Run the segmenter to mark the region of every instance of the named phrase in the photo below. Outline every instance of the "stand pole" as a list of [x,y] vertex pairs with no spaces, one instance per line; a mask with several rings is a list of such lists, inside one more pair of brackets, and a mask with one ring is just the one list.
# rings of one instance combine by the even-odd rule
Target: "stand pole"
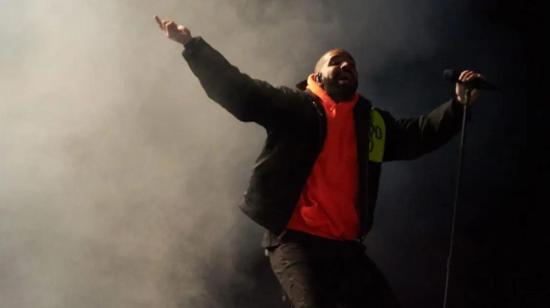
[[461,129],[461,134],[459,146],[458,161],[454,199],[452,212],[451,225],[450,242],[448,255],[446,269],[446,276],[444,294],[443,304],[443,308],[447,308],[448,293],[450,274],[451,261],[452,257],[454,241],[455,226],[456,220],[456,211],[459,199],[461,178],[462,165],[463,161],[464,144],[465,136],[466,120],[470,93],[470,89],[466,89],[465,97],[466,101],[463,105],[463,111]]

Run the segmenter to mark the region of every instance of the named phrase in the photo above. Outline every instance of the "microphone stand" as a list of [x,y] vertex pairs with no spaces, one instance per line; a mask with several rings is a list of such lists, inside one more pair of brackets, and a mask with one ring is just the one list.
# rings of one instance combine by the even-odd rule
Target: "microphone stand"
[[464,145],[465,135],[466,121],[468,109],[468,105],[470,100],[470,95],[471,89],[466,88],[465,93],[465,100],[463,104],[463,110],[460,141],[459,145],[458,162],[456,176],[456,181],[455,190],[452,213],[451,223],[450,242],[448,255],[446,267],[446,276],[444,294],[443,304],[443,308],[447,308],[448,292],[449,282],[451,261],[453,250],[454,238],[456,219],[456,211],[459,199],[462,165],[463,161]]

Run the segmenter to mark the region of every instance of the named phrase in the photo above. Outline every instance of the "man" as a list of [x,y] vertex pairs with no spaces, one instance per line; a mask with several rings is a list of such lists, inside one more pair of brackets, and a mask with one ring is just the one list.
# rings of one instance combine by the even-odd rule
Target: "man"
[[319,59],[311,75],[295,89],[284,87],[276,88],[263,81],[253,79],[242,73],[200,37],[193,37],[188,29],[169,20],[162,20],[155,15],[156,22],[169,38],[184,46],[183,56],[209,96],[241,121],[253,121],[266,128],[267,138],[264,147],[257,160],[241,209],[252,219],[267,229],[263,244],[269,257],[272,269],[293,307],[398,307],[398,302],[381,273],[365,253],[362,240],[371,228],[382,161],[416,158],[443,145],[459,130],[463,105],[468,94],[470,103],[477,99],[477,92],[468,92],[463,85],[476,78],[484,78],[471,70],[462,72],[453,98],[426,115],[413,119],[396,120],[387,112],[374,107],[356,92],[358,76],[354,58],[343,49],[331,49]]

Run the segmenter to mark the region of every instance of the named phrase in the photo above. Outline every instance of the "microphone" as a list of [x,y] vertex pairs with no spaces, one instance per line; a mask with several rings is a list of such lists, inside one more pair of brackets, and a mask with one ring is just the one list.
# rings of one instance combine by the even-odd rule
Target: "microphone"
[[475,89],[497,91],[501,91],[498,87],[492,84],[487,81],[480,78],[477,78],[465,83],[459,82],[459,78],[461,71],[456,70],[452,69],[445,69],[443,72],[443,77],[447,80],[453,82],[457,82],[465,85],[466,87]]

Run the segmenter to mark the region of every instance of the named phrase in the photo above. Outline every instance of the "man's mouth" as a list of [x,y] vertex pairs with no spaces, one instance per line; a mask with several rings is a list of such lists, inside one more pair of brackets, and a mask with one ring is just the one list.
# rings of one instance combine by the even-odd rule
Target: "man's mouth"
[[353,81],[353,77],[348,73],[340,73],[337,78],[338,82],[342,82],[349,83]]

